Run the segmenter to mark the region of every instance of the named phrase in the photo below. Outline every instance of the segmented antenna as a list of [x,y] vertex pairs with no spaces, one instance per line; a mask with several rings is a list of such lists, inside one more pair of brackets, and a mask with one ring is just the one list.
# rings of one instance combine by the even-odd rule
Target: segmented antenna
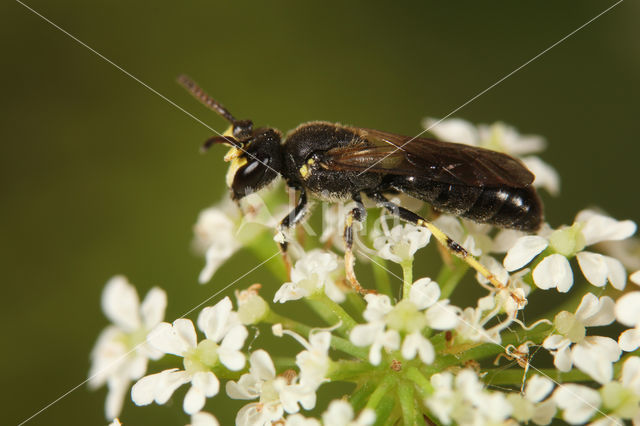
[[235,125],[237,121],[229,111],[221,104],[206,93],[192,79],[185,75],[180,75],[177,80],[179,84],[186,88],[193,96],[205,105],[223,117],[233,125]]

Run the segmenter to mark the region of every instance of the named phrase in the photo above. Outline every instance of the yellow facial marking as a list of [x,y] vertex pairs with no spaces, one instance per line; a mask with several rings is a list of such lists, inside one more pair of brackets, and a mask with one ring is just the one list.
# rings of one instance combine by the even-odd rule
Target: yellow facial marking
[[227,137],[233,137],[233,126],[229,126],[222,135],[222,136]]
[[312,158],[311,158],[307,160],[307,164],[309,165],[313,165],[315,164],[315,160]]
[[307,177],[310,173],[308,168],[306,164],[299,169],[299,172],[303,179],[307,178]]
[[224,159],[224,161],[228,162],[238,158],[242,155],[243,151],[235,147],[233,147],[225,154]]
[[226,182],[229,188],[232,185],[235,175],[239,169],[243,166],[247,164],[247,159],[244,157],[236,157],[232,159],[232,160],[226,175]]

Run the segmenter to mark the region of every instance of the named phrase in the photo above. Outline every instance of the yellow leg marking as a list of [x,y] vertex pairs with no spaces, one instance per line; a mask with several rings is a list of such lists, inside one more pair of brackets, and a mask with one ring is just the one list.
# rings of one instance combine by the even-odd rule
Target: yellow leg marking
[[487,279],[495,287],[499,289],[505,288],[504,284],[497,280],[495,276],[483,265],[465,249],[446,235],[443,231],[431,223],[423,220],[418,220],[416,225],[426,227],[436,239],[442,245],[458,257],[462,259],[470,266]]

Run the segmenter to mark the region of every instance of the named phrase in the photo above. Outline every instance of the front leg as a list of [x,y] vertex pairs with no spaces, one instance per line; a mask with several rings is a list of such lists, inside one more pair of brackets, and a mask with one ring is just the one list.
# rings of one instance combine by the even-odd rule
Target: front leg
[[420,216],[390,201],[380,193],[373,193],[368,195],[378,203],[382,207],[383,207],[392,214],[402,219],[415,225],[427,228],[441,245],[455,255],[463,260],[470,266],[487,279],[495,288],[500,289],[505,288],[505,284],[501,283],[490,271],[458,243],[453,240],[437,227]]
[[345,273],[348,281],[354,290],[362,294],[366,294],[370,292],[362,287],[356,278],[354,269],[355,259],[352,251],[354,235],[353,225],[354,221],[358,222],[362,222],[366,216],[366,210],[362,202],[360,194],[354,194],[351,198],[355,201],[356,205],[348,214],[346,218],[344,233],[345,255]]
[[290,276],[291,266],[292,268],[291,262],[287,253],[288,245],[285,234],[289,229],[296,226],[299,222],[303,220],[307,213],[308,209],[308,202],[306,192],[304,189],[300,189],[300,193],[297,204],[293,210],[283,218],[279,225],[278,233],[276,236],[276,240],[279,244],[280,248],[288,275]]

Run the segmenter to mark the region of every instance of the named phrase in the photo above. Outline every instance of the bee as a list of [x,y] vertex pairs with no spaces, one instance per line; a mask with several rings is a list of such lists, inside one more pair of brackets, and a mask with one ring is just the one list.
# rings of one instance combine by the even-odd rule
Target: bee
[[320,121],[301,124],[284,137],[279,130],[268,127],[254,128],[251,120],[238,120],[220,103],[208,95],[191,79],[183,75],[178,80],[191,94],[230,123],[230,128],[222,135],[213,136],[203,144],[204,150],[217,143],[232,146],[224,159],[230,163],[227,179],[232,198],[236,201],[267,186],[279,176],[299,194],[296,206],[279,224],[280,247],[286,259],[287,242],[283,236],[307,216],[310,197],[324,201],[355,201],[355,206],[347,215],[344,232],[346,276],[353,288],[360,293],[366,293],[355,277],[353,252],[354,222],[362,222],[367,215],[361,196],[366,195],[378,205],[403,220],[429,230],[439,243],[466,262],[499,289],[505,286],[466,250],[433,224],[417,214],[389,200],[386,195],[402,193],[429,203],[435,210],[466,218],[476,222],[525,231],[536,231],[543,221],[543,205],[532,184],[535,177],[519,160],[502,153],[472,146],[419,137],[409,137],[387,132]]

